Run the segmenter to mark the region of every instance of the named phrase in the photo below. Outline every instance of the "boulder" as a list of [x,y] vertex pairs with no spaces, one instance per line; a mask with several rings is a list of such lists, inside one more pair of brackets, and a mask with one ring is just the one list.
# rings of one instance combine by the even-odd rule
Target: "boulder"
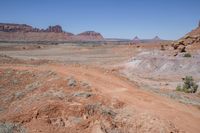
[[181,46],[178,47],[179,52],[180,52],[183,53],[181,52],[186,52],[186,47],[181,45]]
[[76,97],[80,97],[87,98],[91,96],[92,96],[92,94],[87,92],[77,92],[73,95]]

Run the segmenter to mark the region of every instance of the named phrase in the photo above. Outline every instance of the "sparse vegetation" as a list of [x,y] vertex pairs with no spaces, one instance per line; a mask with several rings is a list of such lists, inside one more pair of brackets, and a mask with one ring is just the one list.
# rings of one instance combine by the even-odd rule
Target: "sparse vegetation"
[[198,87],[198,86],[194,81],[193,77],[191,76],[185,76],[187,77],[183,78],[184,83],[183,86],[179,85],[176,87],[177,92],[178,91],[181,91],[187,93],[195,93],[197,91]]
[[184,57],[191,57],[191,54],[190,53],[186,53],[185,55],[184,53]]
[[181,91],[182,90],[181,85],[178,85],[176,88],[177,91]]
[[69,77],[68,79],[68,83],[67,83],[69,87],[73,87],[72,88],[77,86],[77,82],[73,77]]
[[20,124],[10,123],[0,123],[0,133],[16,133],[14,132],[21,133],[26,133],[26,129],[19,125]]
[[161,45],[161,50],[164,51],[165,49],[164,45]]

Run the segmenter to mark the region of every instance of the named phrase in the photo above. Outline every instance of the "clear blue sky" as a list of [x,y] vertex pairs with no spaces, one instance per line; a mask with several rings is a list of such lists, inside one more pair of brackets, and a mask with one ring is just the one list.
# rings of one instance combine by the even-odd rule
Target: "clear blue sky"
[[197,26],[198,22],[200,19],[200,0],[0,0],[0,22],[18,23],[22,23],[29,24],[35,27],[46,28],[50,25],[58,24],[62,26],[64,30],[75,33],[79,33],[83,31],[89,30],[93,30],[97,31],[101,33],[106,37],[125,38],[132,38],[137,35],[141,38],[152,38],[157,35],[164,39],[177,39]]

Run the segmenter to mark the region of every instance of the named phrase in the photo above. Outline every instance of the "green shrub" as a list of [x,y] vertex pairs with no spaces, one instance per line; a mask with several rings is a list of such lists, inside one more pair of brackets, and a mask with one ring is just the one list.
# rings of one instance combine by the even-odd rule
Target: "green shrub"
[[176,88],[176,91],[181,91],[182,89],[180,85],[179,84]]
[[25,128],[18,124],[14,123],[0,123],[0,133],[26,133],[27,132]]
[[178,91],[182,91],[188,93],[195,93],[197,91],[198,87],[198,86],[194,81],[192,76],[185,76],[187,77],[183,78],[184,83],[182,87],[179,85],[176,87],[177,92]]
[[184,57],[191,57],[191,54],[190,53],[186,53],[185,55],[184,53]]

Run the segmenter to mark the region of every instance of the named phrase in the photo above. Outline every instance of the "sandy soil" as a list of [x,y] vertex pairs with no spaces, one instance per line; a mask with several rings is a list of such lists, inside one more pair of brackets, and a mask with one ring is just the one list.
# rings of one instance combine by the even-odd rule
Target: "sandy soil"
[[[125,45],[114,46],[110,45],[96,46],[86,46],[61,45],[51,47],[51,46],[33,49],[12,49],[0,51],[1,56],[0,73],[0,92],[1,90],[0,99],[1,106],[0,109],[0,122],[4,123],[0,125],[5,129],[5,123],[13,123],[18,125],[9,125],[11,128],[19,131],[38,132],[100,132],[147,132],[177,132],[200,133],[200,111],[198,106],[194,106],[190,104],[181,103],[168,97],[164,97],[155,91],[146,91],[139,81],[146,79],[141,76],[134,78],[123,73],[126,69],[134,71],[134,69],[128,69],[124,67],[133,57],[137,57],[143,52],[147,50],[159,50],[160,45],[151,45],[131,46]],[[154,79],[143,83],[148,85],[152,85],[153,81],[161,81],[155,77]],[[168,79],[163,77],[164,82],[171,82]],[[173,93],[173,89],[166,89]],[[195,95],[198,103],[199,97]],[[184,94],[177,93],[181,95],[186,95]]]

